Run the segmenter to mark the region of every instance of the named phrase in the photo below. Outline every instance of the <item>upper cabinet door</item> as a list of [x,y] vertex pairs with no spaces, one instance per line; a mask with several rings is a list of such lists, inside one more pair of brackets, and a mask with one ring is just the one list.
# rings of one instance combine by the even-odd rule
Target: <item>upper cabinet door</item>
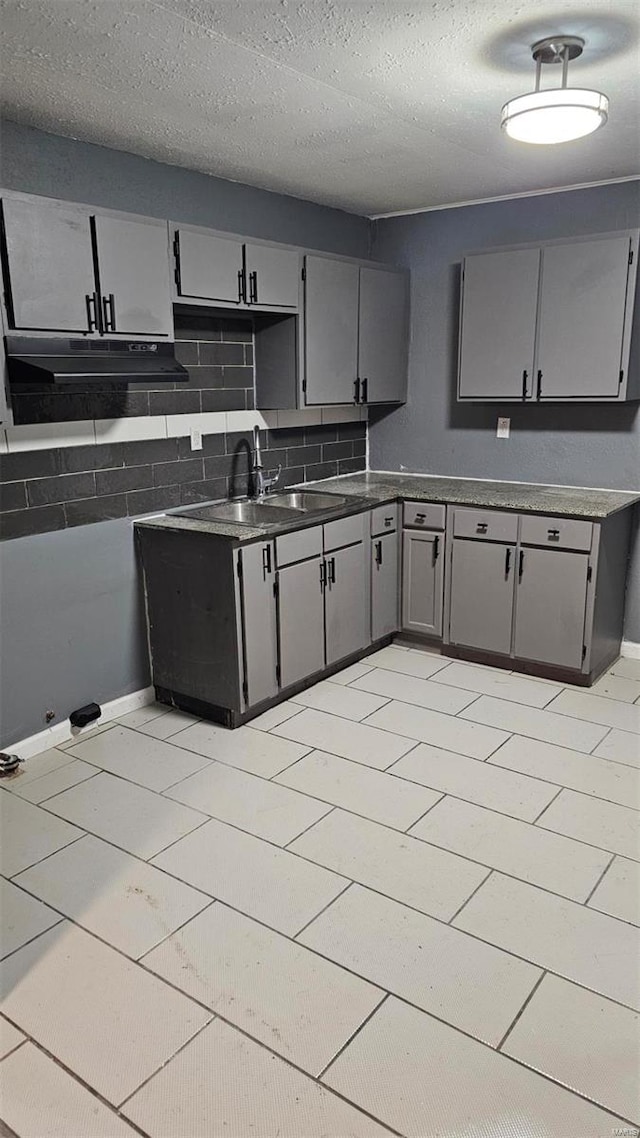
[[179,296],[240,305],[244,301],[243,246],[241,242],[190,229],[176,229],[174,243],[177,265],[177,289]]
[[160,221],[126,220],[106,215],[95,215],[94,222],[102,304],[102,322],[105,333],[115,332],[132,335],[146,334],[171,337],[173,329],[166,223]]
[[260,308],[271,307],[298,309],[300,276],[300,257],[296,251],[265,246],[245,244],[247,302]]
[[360,268],[358,373],[361,383],[361,401],[368,403],[401,402],[406,400],[409,326],[409,297],[408,276],[404,273],[372,268]]
[[460,399],[519,400],[531,396],[533,389],[533,370],[540,250],[535,248],[469,256],[465,258],[462,291],[458,395]]
[[85,333],[95,329],[95,281],[89,216],[72,205],[42,203],[17,199],[4,199],[3,206],[10,303],[13,327],[18,329]]
[[357,264],[313,256],[305,256],[305,364],[306,404],[352,404],[355,400],[355,387],[357,378],[359,269]]
[[541,399],[595,398],[616,397],[619,392],[629,265],[630,241],[628,236],[615,237],[544,247],[542,255],[542,278],[538,336],[537,375]]

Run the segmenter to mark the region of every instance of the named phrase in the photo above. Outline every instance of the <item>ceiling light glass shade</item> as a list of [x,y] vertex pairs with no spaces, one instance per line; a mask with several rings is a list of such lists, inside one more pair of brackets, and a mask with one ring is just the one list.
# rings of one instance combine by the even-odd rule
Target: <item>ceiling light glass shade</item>
[[566,142],[588,135],[606,123],[608,116],[608,97],[594,90],[562,87],[535,91],[515,98],[502,107],[501,125],[508,135],[517,140],[533,144],[546,145]]

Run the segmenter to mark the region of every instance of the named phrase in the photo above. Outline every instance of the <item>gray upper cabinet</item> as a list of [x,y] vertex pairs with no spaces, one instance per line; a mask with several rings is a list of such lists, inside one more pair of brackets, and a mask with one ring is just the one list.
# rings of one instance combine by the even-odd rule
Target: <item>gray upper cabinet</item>
[[402,626],[405,630],[436,637],[441,636],[443,616],[443,548],[444,537],[442,533],[405,530],[403,536]]
[[371,540],[371,640],[375,641],[396,632],[399,626],[399,548],[398,533],[389,531]]
[[401,402],[406,400],[409,328],[409,279],[406,273],[391,270],[360,267],[358,361],[359,393],[361,403]]
[[325,661],[324,638],[323,563],[319,555],[311,559],[292,564],[278,570],[278,632],[281,687],[285,688],[321,670]]
[[629,268],[630,237],[619,237],[551,246],[543,248],[541,294],[538,326],[537,395],[542,399],[617,398],[622,380],[622,355]]
[[479,540],[454,539],[451,562],[449,639],[452,644],[505,655],[510,655],[514,599],[515,545]]
[[85,333],[91,330],[97,301],[89,214],[72,205],[7,198],[3,202],[6,261],[8,271],[7,294],[10,323],[17,329]]
[[245,249],[246,273],[246,301],[251,305],[256,305],[261,308],[272,307],[298,309],[300,276],[300,257],[297,251],[267,246],[246,244]]
[[458,395],[460,399],[521,399],[532,391],[540,249],[522,249],[510,251],[473,255],[464,260],[460,333]]
[[304,370],[305,401],[307,405],[354,403],[355,397],[358,362],[358,330],[359,268],[357,264],[313,256],[305,257]]
[[277,671],[277,637],[276,600],[274,590],[275,571],[273,542],[248,545],[237,553],[241,568],[241,596],[242,652],[244,679],[244,698],[247,706],[252,706],[275,696],[278,690]]
[[587,553],[541,548],[522,548],[519,557],[514,643],[514,654],[518,657],[578,670],[582,667],[585,636],[585,622],[589,557]]
[[223,238],[205,231],[186,228],[176,228],[173,246],[176,262],[176,282],[178,296],[237,305],[243,303],[244,273],[243,245],[240,241],[229,238]]
[[173,328],[166,226],[164,222],[149,220],[127,220],[108,215],[97,214],[94,218],[95,236],[102,303],[102,322],[105,333],[115,332],[133,335],[145,334],[171,337]]
[[370,635],[368,575],[368,554],[364,542],[330,553],[326,559],[325,609],[326,664],[330,665],[362,649],[369,643]]

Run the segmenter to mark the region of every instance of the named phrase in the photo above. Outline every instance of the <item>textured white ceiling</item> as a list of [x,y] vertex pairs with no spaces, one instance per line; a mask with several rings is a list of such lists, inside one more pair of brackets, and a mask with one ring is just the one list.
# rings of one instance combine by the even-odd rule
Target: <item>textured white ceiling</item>
[[[0,0],[1,95],[5,117],[47,130],[370,215],[633,176],[640,170],[639,56],[640,6],[637,0],[529,0],[428,0],[422,3],[395,0],[25,0]],[[610,122],[593,136],[559,147],[532,147],[509,140],[498,128],[501,103],[533,87],[530,46],[536,39],[559,32],[582,35],[587,42],[586,54],[570,68],[570,84],[600,88],[611,98]]]

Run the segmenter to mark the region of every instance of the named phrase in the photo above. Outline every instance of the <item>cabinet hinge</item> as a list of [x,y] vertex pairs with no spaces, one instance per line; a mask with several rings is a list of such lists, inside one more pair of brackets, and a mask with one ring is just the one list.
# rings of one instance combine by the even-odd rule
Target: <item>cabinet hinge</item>
[[631,265],[633,264],[633,260],[634,254],[633,249],[630,249],[628,262],[630,266]]
[[242,553],[239,551],[237,561],[237,577],[241,580],[243,575],[242,560]]
[[301,270],[301,277],[302,281],[306,281],[306,268],[303,266]]
[[174,276],[176,285],[179,292],[181,283],[180,276],[180,259],[179,236],[177,232],[174,237],[173,250],[175,261],[175,265]]
[[302,385],[302,392],[305,393],[306,393],[307,389],[307,381],[305,380],[303,380]]
[[248,684],[245,678],[242,685],[242,692],[245,703],[249,702]]
[[621,385],[623,381],[624,377],[624,370],[620,370],[619,377],[619,385]]
[[273,593],[276,600],[279,596],[279,581],[277,577],[276,577],[273,584]]
[[590,564],[587,569],[587,582],[591,581],[592,577],[592,567]]
[[281,671],[280,664],[276,664],[276,680],[279,687],[281,684]]
[[587,650],[587,646],[583,644],[582,651],[582,661],[584,661],[586,657]]

